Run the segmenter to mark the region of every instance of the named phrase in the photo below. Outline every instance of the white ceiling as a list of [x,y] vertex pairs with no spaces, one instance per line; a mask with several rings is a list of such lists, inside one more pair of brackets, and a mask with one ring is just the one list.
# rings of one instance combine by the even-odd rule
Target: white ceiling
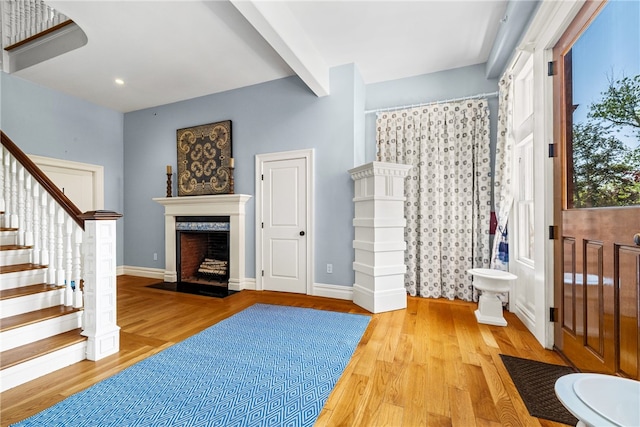
[[[356,63],[366,84],[380,82],[486,62],[507,5],[507,0],[378,1],[316,1],[308,0],[268,2],[243,0],[121,1],[84,1],[50,0],[46,3],[72,18],[86,34],[88,41],[85,46],[15,73],[20,77],[118,111],[128,112],[269,81],[296,74],[319,96],[328,93],[328,70],[337,65]],[[114,83],[115,77],[125,80],[123,87]]]

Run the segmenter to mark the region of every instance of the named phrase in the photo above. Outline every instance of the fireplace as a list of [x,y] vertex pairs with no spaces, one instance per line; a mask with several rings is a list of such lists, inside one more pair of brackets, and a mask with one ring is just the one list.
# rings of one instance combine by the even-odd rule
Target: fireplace
[[[208,286],[226,286],[228,290],[238,291],[252,285],[245,272],[245,205],[251,196],[242,194],[174,197],[152,199],[165,207],[165,263],[164,282],[180,282],[184,276],[191,276],[193,271],[181,269],[184,260],[179,251],[184,245],[198,247],[215,246],[213,252],[209,249],[205,258],[213,260],[203,265],[199,260],[197,269],[202,269],[201,275],[195,274],[197,280],[211,279]],[[226,232],[227,258],[216,253]],[[223,227],[227,230],[203,230],[208,227]],[[228,261],[226,275],[222,274],[224,261]],[[217,225],[202,225],[208,223],[222,223]],[[212,276],[206,278],[207,269]],[[206,246],[200,239],[207,240]],[[215,281],[220,282],[216,285],[211,284]],[[196,258],[203,257],[199,254]],[[193,282],[189,280],[184,283]]]
[[228,288],[229,270],[229,232],[230,226],[229,217],[197,217],[177,216],[176,221],[176,245],[178,284],[195,284],[207,287]]

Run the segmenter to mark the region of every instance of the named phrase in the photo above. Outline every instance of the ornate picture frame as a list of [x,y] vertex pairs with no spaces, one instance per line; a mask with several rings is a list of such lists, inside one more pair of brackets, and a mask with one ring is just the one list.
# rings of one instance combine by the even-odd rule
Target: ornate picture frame
[[181,129],[177,130],[177,165],[178,169],[177,176],[178,196],[229,194],[233,191],[232,180],[233,169],[231,164],[232,154],[232,143],[231,120],[219,122]]

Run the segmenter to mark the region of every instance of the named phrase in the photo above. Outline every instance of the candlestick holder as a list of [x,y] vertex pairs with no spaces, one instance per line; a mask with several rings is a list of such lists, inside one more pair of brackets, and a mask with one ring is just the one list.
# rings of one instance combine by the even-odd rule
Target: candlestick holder
[[172,173],[167,173],[167,182],[166,197],[172,197]]
[[229,194],[234,194],[234,178],[233,174],[234,172],[234,168],[233,166],[229,166],[230,175],[229,182]]

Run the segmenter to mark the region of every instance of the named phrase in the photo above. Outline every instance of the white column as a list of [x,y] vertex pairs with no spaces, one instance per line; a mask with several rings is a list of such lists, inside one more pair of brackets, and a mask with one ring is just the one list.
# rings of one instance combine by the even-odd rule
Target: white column
[[165,265],[164,280],[165,282],[174,283],[178,280],[177,270],[176,245],[176,231],[175,229],[176,225],[175,216],[165,213]]
[[119,351],[120,327],[116,325],[117,309],[116,261],[116,220],[122,215],[114,212],[98,211],[80,215],[85,221],[85,234],[83,240],[84,272],[84,318],[82,335],[88,336],[87,349],[87,359],[96,361]]
[[399,164],[374,162],[349,170],[354,182],[354,192],[355,216],[353,223],[355,230],[353,245],[355,252],[355,260],[353,264],[355,279],[353,294],[354,303],[374,313],[396,310],[406,308],[407,298],[404,282],[406,267],[404,261],[404,253],[406,246],[404,238],[404,230],[406,223],[404,215],[404,181],[411,166]]
[[244,289],[245,265],[245,218],[244,209],[241,209],[240,212],[230,216],[230,233],[229,246],[230,264],[228,289],[238,291]]

